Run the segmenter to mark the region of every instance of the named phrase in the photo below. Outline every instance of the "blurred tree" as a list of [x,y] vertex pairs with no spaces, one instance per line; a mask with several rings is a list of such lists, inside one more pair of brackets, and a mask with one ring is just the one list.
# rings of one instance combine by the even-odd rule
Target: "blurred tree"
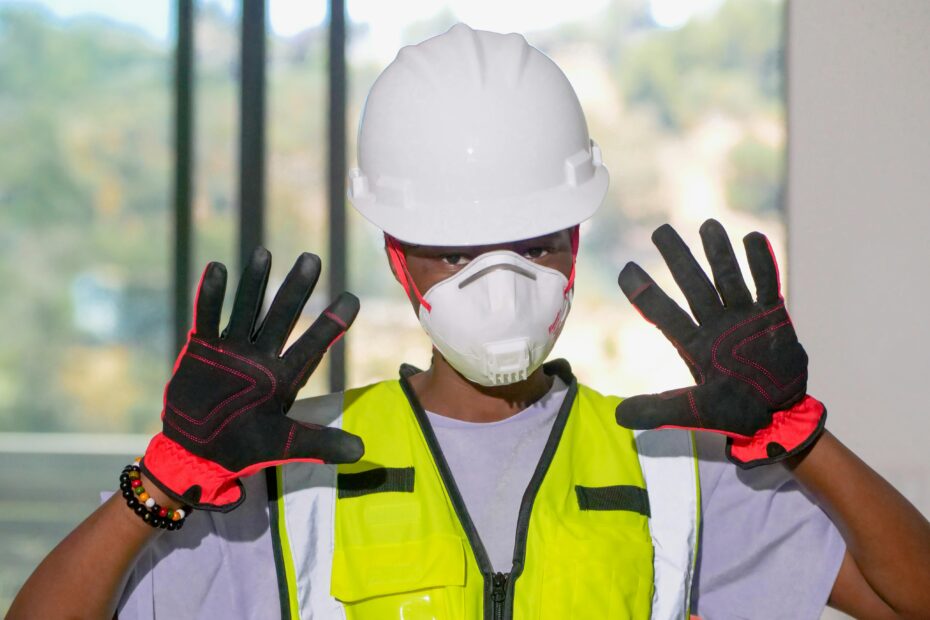
[[781,2],[770,0],[729,0],[709,18],[695,18],[679,29],[653,32],[647,37],[638,37],[631,42],[618,65],[619,82],[630,104],[652,107],[667,130],[678,131],[692,126],[708,114],[721,113],[744,118],[781,104],[783,52]]
[[765,215],[783,209],[784,163],[782,150],[753,137],[747,137],[733,147],[730,153],[730,168],[727,181],[727,197],[729,205],[734,208]]
[[[6,326],[0,358],[0,430],[131,429],[128,418],[95,419],[84,393],[89,393],[99,343],[81,329],[72,286],[80,274],[111,273],[131,290],[153,291],[144,307],[151,312],[142,340],[121,340],[109,353],[99,348],[99,354],[124,361],[128,372],[154,358],[166,366],[167,309],[169,160],[169,50],[138,32],[99,18],[60,20],[36,5],[0,5],[0,138],[5,147],[0,153],[0,288],[12,293],[0,296],[0,319]],[[123,394],[138,394],[158,410],[161,376],[121,386]],[[125,320],[139,304],[137,292],[120,296],[129,303],[120,309]],[[99,391],[98,398],[114,396],[110,389]]]

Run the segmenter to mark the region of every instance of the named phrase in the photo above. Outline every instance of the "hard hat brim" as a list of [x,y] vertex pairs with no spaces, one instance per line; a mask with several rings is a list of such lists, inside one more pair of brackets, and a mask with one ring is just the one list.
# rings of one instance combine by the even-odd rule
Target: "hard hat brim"
[[605,166],[600,165],[586,182],[577,186],[567,184],[535,194],[518,196],[511,199],[486,200],[446,205],[410,205],[403,207],[379,204],[373,192],[350,198],[350,202],[366,219],[385,232],[401,241],[412,244],[438,246],[461,246],[484,245],[517,241],[541,236],[577,225],[591,217],[597,210],[605,197],[609,181],[609,174]]

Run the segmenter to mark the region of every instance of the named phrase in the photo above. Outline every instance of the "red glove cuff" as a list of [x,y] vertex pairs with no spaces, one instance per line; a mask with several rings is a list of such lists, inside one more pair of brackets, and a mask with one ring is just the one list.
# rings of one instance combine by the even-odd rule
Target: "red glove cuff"
[[823,430],[826,418],[826,408],[821,402],[809,395],[805,395],[803,399],[787,410],[778,411],[773,415],[771,424],[760,430],[750,437],[727,437],[727,455],[730,460],[745,469],[780,461],[801,452],[813,443]]
[[226,469],[214,462],[192,454],[179,444],[168,438],[162,433],[158,433],[152,439],[140,464],[143,471],[160,489],[173,498],[199,509],[214,510],[226,512],[236,507],[244,500],[245,494],[236,473]]

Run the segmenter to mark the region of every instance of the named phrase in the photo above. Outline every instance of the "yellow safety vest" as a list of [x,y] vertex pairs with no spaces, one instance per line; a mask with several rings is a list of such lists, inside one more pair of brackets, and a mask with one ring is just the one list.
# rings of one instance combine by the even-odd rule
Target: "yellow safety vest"
[[[356,464],[323,467],[295,464],[278,468],[273,480],[276,553],[283,610],[290,618],[346,618],[352,620],[534,619],[686,617],[696,547],[699,497],[691,434],[678,432],[678,441],[667,442],[666,458],[677,458],[678,480],[663,480],[667,495],[677,495],[683,487],[691,501],[681,504],[691,512],[671,519],[687,531],[676,534],[675,557],[656,557],[656,531],[649,525],[656,493],[647,484],[641,462],[643,446],[633,432],[616,425],[614,411],[621,398],[605,396],[578,384],[565,363],[550,363],[545,371],[560,374],[570,387],[519,510],[513,567],[509,573],[495,573],[459,494],[428,421],[405,377],[342,393],[327,397],[291,416],[336,425],[363,438],[366,455]],[[666,593],[656,592],[657,585],[670,590]],[[651,451],[664,442],[651,442]]]

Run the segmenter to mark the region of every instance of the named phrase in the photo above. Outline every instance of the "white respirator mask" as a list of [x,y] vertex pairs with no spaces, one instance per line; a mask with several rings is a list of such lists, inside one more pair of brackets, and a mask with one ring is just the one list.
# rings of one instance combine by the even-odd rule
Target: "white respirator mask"
[[419,321],[435,346],[450,365],[470,381],[485,386],[500,386],[522,381],[543,364],[559,336],[571,306],[577,236],[577,226],[572,233],[573,268],[569,278],[557,270],[539,265],[511,251],[501,250],[482,253],[456,274],[432,286],[425,294],[421,295],[409,277],[402,249],[397,241],[389,238],[389,254],[403,286],[420,300]]

